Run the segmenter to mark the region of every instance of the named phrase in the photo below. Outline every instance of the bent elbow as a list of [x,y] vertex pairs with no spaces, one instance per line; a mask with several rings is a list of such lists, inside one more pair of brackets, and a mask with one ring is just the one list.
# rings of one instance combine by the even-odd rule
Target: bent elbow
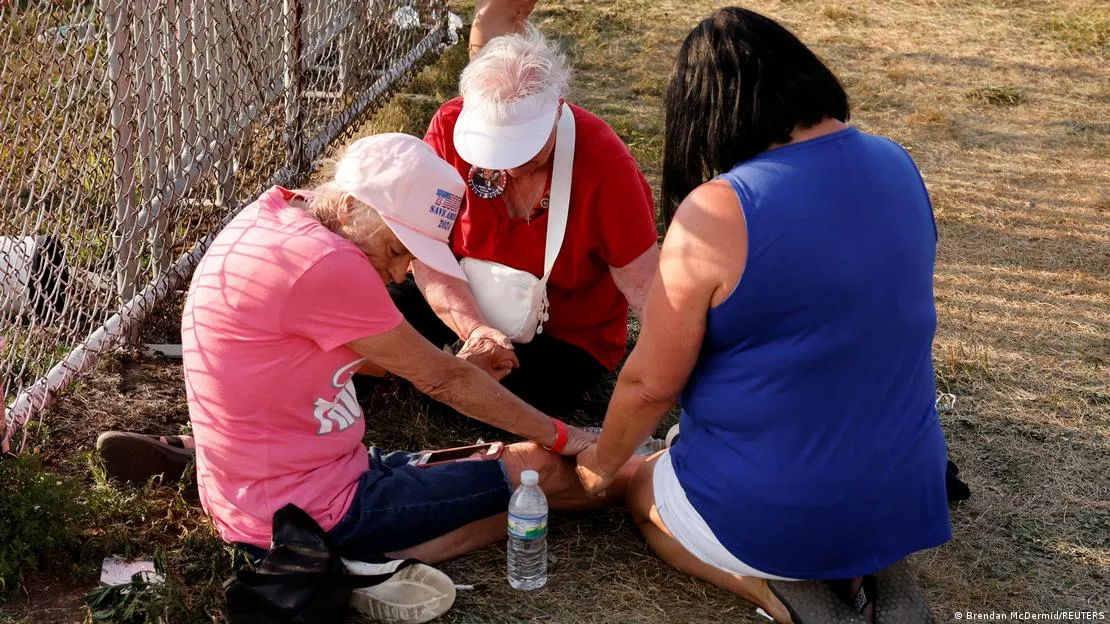
[[672,384],[666,384],[655,382],[648,380],[640,380],[635,383],[634,388],[637,397],[639,401],[647,405],[660,405],[664,404],[669,405],[673,404],[678,400],[682,390],[682,386],[676,387]]

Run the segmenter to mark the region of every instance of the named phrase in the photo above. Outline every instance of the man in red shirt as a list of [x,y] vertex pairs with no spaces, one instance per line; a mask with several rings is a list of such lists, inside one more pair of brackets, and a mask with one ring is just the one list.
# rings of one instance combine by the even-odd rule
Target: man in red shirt
[[657,233],[651,189],[626,146],[604,121],[576,105],[563,106],[569,74],[561,54],[530,26],[523,34],[505,35],[488,42],[463,71],[459,85],[462,97],[443,104],[430,124],[424,140],[468,181],[468,189],[450,240],[456,256],[492,262],[539,277],[543,275],[557,125],[561,114],[573,114],[575,143],[565,235],[547,285],[548,317],[540,333],[526,343],[514,343],[488,321],[471,289],[479,286],[414,264],[412,280],[390,289],[394,300],[410,323],[436,346],[464,341],[460,356],[486,369],[517,395],[541,409],[556,413],[574,410],[603,374],[614,369],[626,353],[628,307],[639,312],[658,265]]

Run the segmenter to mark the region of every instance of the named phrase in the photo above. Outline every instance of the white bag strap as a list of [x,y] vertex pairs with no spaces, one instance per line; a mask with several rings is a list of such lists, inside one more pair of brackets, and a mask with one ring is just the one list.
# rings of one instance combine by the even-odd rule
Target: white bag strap
[[568,104],[563,103],[561,116],[558,123],[555,148],[546,238],[544,272],[541,282],[546,285],[563,242],[568,218],[571,183],[575,144],[575,122],[573,112]]

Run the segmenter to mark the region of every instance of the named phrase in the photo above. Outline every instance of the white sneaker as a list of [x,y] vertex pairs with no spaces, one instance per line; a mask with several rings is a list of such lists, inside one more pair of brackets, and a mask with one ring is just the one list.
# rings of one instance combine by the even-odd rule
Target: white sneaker
[[[453,582],[447,575],[435,568],[421,563],[415,563],[399,571],[390,579],[378,585],[352,590],[350,606],[369,616],[373,620],[389,624],[420,624],[434,619],[446,613],[451,607],[456,597],[456,590]],[[344,563],[351,574],[362,575],[382,574],[395,570],[400,561],[383,564],[374,564],[344,559]]]
[[671,427],[666,435],[664,443],[666,448],[671,448],[677,440],[679,436],[679,424],[677,423]]

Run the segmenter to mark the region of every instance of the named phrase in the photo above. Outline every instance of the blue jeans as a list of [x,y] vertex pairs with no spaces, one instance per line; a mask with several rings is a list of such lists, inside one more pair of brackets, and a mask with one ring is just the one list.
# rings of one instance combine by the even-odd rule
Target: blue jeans
[[[451,532],[475,521],[506,512],[511,494],[511,486],[502,460],[452,463],[419,468],[408,464],[417,454],[401,451],[386,453],[372,446],[369,450],[370,469],[360,478],[355,495],[343,518],[328,532],[342,557],[363,561],[382,561],[385,553],[407,549]],[[266,550],[246,544],[235,545],[256,563],[266,556]]]
[[369,452],[370,470],[361,477],[356,493],[345,515],[329,533],[341,554],[347,558],[371,561],[386,553],[410,548],[451,532],[475,521],[506,512],[512,489],[502,461],[461,462],[421,468],[408,465],[416,455],[401,451],[386,454],[373,446]]

